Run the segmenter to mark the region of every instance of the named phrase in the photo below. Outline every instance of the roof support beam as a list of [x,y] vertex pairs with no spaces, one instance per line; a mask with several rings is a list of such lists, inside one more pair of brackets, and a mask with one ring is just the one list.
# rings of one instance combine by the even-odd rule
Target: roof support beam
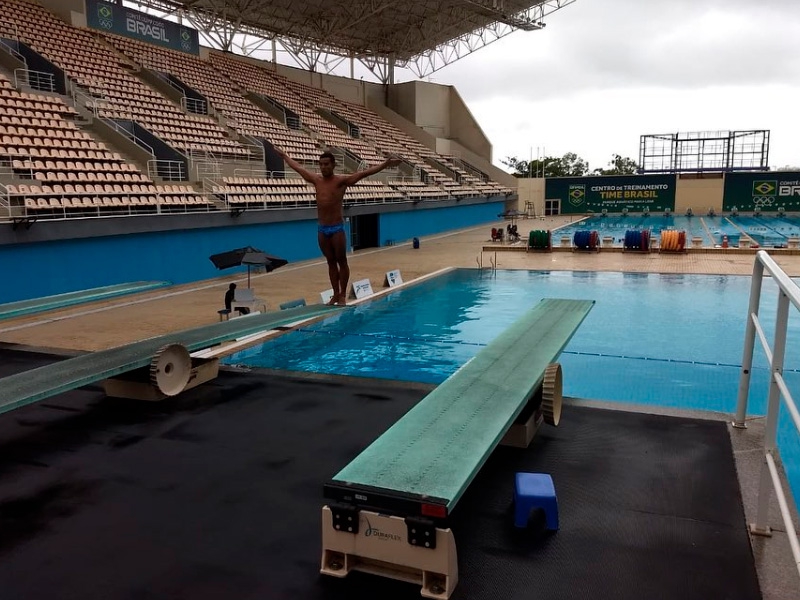
[[[435,3],[424,0],[410,0],[402,8],[389,0],[271,0],[125,0],[126,4],[149,13],[174,20],[183,18],[200,31],[204,42],[213,47],[277,62],[279,49],[298,67],[316,72],[334,73],[350,58],[349,76],[355,76],[355,60],[364,65],[377,80],[385,84],[395,81],[397,68],[409,71],[414,77],[425,78],[446,66],[520,29],[528,31],[543,29],[545,17],[575,2],[575,0],[541,0],[533,4],[511,0],[452,0]],[[269,49],[264,48],[267,41],[272,42]]]

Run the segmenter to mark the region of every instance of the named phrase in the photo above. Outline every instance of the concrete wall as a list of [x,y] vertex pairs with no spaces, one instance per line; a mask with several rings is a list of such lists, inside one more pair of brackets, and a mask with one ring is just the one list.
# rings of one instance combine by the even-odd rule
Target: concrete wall
[[284,65],[260,62],[261,66],[271,67],[279,74],[293,81],[321,89],[345,101],[364,105],[365,103],[367,82],[352,79],[338,76],[319,73],[314,73]]
[[386,106],[378,99],[369,96],[367,107],[386,120],[411,137],[415,139],[425,146],[435,151],[437,144],[437,138],[429,133],[421,129],[409,120]]
[[517,178],[518,202],[517,209],[524,212],[526,209],[526,204],[529,202],[533,203],[534,211],[536,215],[544,215],[545,185],[545,178]]
[[411,211],[380,214],[380,240],[391,240],[395,243],[407,241],[415,237],[431,235],[497,221],[497,215],[505,211],[505,203],[500,202],[477,204],[471,206],[455,207],[432,208],[422,211]]
[[481,170],[488,175],[495,181],[512,188],[516,188],[519,180],[509,173],[495,166],[483,157],[475,153],[453,140],[438,139],[436,145],[436,151],[443,154],[451,154],[460,158]]
[[420,81],[414,81],[390,86],[388,107],[429,134],[441,140],[452,140],[491,163],[492,157],[492,145],[456,89],[451,86],[446,86]]
[[414,83],[415,89],[415,100],[416,104],[415,113],[416,118],[415,123],[425,131],[437,137],[449,138],[451,134],[451,121],[450,88],[418,81]]
[[717,214],[722,213],[724,184],[724,179],[720,178],[712,179],[685,179],[678,176],[676,183],[675,214],[684,214],[689,207],[696,214],[704,214],[712,207]]
[[491,163],[492,159],[492,146],[482,129],[463,100],[455,87],[450,87],[449,101],[450,129],[449,137],[453,139],[476,154],[484,158]]
[[84,0],[39,0],[39,4],[54,14],[60,17],[65,21],[77,27],[86,27],[86,8]]
[[[396,84],[389,87],[387,107],[403,117],[418,127],[416,112],[417,105],[416,88],[416,82],[408,82],[406,83]],[[437,136],[428,132],[429,135]]]

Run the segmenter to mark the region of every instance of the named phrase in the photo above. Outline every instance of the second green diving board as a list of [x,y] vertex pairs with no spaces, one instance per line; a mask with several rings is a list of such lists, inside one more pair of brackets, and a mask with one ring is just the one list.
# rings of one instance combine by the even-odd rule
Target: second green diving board
[[168,286],[170,282],[160,281],[142,281],[107,286],[30,299],[16,301],[0,305],[0,320],[43,312],[101,300],[109,299],[125,295],[149,291]]
[[172,333],[109,349],[90,353],[19,373],[0,379],[0,414],[28,405],[45,398],[149,365],[158,349],[168,344],[183,344],[190,352],[270,329],[285,326],[302,319],[321,316],[345,309],[324,305],[312,305],[283,311],[252,315]]
[[546,367],[557,359],[593,306],[595,301],[552,299],[545,299],[528,311],[510,327],[429,394],[334,477],[325,487],[326,497],[387,510],[415,502],[426,502],[444,506],[448,515],[543,380]]

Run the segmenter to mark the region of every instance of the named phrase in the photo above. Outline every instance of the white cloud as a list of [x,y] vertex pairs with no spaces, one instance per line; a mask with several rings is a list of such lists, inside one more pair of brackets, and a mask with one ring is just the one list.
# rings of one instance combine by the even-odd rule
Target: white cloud
[[604,166],[614,152],[637,158],[640,134],[710,130],[771,129],[771,166],[800,165],[800,118],[797,107],[800,91],[800,4],[794,0],[694,0],[580,0],[548,18],[548,28],[534,33],[517,32],[434,74],[433,81],[456,86],[494,146],[494,160],[510,155],[528,159],[531,147],[544,146],[550,156],[572,151],[588,160],[592,168]]

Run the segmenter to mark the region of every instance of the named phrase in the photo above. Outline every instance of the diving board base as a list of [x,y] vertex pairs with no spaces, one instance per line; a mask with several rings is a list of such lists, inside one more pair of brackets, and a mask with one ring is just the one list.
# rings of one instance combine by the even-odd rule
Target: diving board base
[[[421,585],[421,596],[426,598],[445,599],[450,597],[458,581],[458,569],[455,539],[450,529],[434,528],[435,542],[432,548],[412,544],[413,536],[418,532],[403,518],[364,510],[358,511],[358,525],[355,533],[335,530],[333,513],[329,505],[322,508],[322,553],[321,574],[343,578],[354,570]],[[376,597],[381,594],[376,589]]]
[[[169,397],[151,383],[149,368],[141,368],[103,381],[104,392],[110,397],[147,401],[160,401]],[[198,358],[192,358],[192,364],[188,381],[181,391],[186,391],[217,378],[219,371],[219,358],[208,359]]]
[[542,413],[538,411],[532,414],[524,423],[514,423],[509,429],[501,440],[499,445],[519,448],[527,448],[535,436],[544,420]]

